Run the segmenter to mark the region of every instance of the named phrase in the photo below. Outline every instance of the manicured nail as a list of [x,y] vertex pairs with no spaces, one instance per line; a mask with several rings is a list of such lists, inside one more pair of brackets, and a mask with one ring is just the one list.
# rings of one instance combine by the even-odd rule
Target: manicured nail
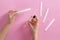
[[35,16],[34,14],[33,18],[37,17]]

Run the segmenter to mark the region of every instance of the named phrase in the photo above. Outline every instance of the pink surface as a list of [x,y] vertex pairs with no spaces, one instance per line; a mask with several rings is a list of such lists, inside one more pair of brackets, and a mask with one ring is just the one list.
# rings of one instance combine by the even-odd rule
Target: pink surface
[[6,14],[0,17],[0,32],[4,27],[4,25],[5,27],[8,22],[8,14]]
[[[20,10],[27,8],[32,8],[32,10],[28,12],[25,12],[20,15],[16,16],[16,20],[12,21],[14,22],[9,26],[9,29],[5,38],[5,40],[32,40],[32,35],[30,27],[26,24],[28,23],[25,23],[30,17],[31,16],[34,14],[36,14],[38,16],[39,20],[39,28],[38,32],[39,30],[38,35],[38,40],[60,40],[60,24],[59,26],[60,22],[60,0],[42,0],[43,4],[43,16],[40,17],[40,12],[39,14],[40,9],[39,11],[40,6],[40,2],[42,1],[38,0],[3,0],[5,1],[1,0],[0,0],[0,4],[1,2],[0,7],[1,8],[0,15],[1,13],[0,18],[3,14],[4,16],[4,12],[5,14],[9,9],[13,9]],[[45,32],[45,29],[46,27],[53,18],[55,18],[55,22],[54,23],[48,30],[48,31]],[[49,8],[49,11],[46,22],[44,24],[42,21],[45,14],[47,8]]]

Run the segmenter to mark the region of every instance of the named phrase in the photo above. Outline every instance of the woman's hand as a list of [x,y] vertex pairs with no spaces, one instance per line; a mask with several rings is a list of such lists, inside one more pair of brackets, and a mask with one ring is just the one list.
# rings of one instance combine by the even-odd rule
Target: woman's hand
[[15,10],[9,10],[8,13],[9,19],[11,23],[12,20],[15,16],[17,11]]
[[4,40],[6,34],[8,29],[8,27],[12,20],[16,14],[16,11],[14,10],[9,10],[7,14],[8,14],[9,19],[8,22],[2,30],[0,34],[0,40]]
[[36,16],[34,14],[34,16],[30,18],[28,22],[33,31],[36,31],[37,29],[38,20]]
[[38,20],[36,16],[35,15],[32,17],[31,18],[28,22],[30,26],[32,29],[33,36],[32,34],[33,38],[32,40],[38,40],[37,36],[38,38],[37,34],[38,36]]

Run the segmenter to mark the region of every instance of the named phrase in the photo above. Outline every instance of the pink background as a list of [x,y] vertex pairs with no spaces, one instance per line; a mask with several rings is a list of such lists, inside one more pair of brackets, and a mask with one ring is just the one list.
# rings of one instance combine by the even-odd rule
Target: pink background
[[[34,15],[34,14],[37,15],[38,19],[39,19],[39,30],[38,30],[38,40],[60,40],[60,25],[59,24],[60,23],[60,0],[42,0],[43,3],[43,16],[40,16],[39,10],[40,11],[40,2],[41,2],[41,0],[0,0],[0,18],[2,20],[2,22],[0,22],[0,24],[1,26],[0,26],[0,29],[3,28],[3,25],[2,24],[5,24],[7,20],[6,19],[8,18],[6,16],[4,16],[6,14],[6,12],[8,12],[8,10],[10,10],[10,9],[15,9],[15,10],[22,10],[26,8],[32,8],[32,10],[31,11],[25,12],[21,14],[16,16],[16,18],[14,19],[14,21],[12,22],[12,24],[10,24],[9,28],[6,36],[6,35],[5,40],[32,40],[32,33],[30,27],[27,24],[26,22],[31,16]],[[54,24],[48,29],[48,31],[45,32],[45,28],[46,28],[46,26],[49,24],[49,22],[54,18],[55,18],[55,21]],[[42,21],[43,20],[47,8],[49,8],[49,13],[48,14],[46,22],[44,23]],[[4,18],[4,20],[2,18]],[[5,17],[5,18],[4,17]],[[6,21],[5,20],[6,20]]]

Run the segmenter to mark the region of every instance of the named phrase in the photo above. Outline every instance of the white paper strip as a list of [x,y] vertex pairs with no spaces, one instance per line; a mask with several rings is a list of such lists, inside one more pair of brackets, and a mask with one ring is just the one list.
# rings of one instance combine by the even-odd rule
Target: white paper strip
[[49,28],[50,28],[53,23],[54,23],[55,19],[52,19],[52,20],[45,29],[46,32]]
[[42,16],[42,2],[41,0],[40,9],[40,16]]
[[31,10],[31,8],[28,8],[17,12],[15,12],[19,14],[21,12],[26,12]]
[[43,22],[44,24],[47,17],[49,10],[49,8],[48,8],[44,17]]

